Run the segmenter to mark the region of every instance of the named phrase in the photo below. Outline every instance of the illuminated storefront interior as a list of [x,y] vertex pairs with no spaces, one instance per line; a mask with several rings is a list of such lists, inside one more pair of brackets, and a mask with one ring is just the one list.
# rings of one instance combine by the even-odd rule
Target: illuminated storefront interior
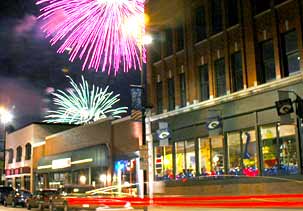
[[257,132],[252,128],[244,129],[236,131],[226,132],[222,135],[200,138],[189,140],[172,142],[167,146],[154,146],[154,171],[156,180],[179,180],[185,178],[203,178],[222,175],[252,177],[260,175],[269,176],[298,174],[298,154],[296,134],[296,125],[285,125],[271,124],[269,125],[259,126]]

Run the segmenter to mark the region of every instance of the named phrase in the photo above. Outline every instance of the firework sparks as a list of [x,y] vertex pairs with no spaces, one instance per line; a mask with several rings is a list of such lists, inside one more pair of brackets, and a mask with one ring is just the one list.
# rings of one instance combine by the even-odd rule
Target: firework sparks
[[113,108],[113,107],[119,100],[119,94],[113,96],[113,92],[108,92],[109,87],[108,86],[103,90],[102,88],[92,85],[92,89],[90,89],[87,81],[82,77],[82,83],[78,85],[68,76],[70,80],[71,88],[65,91],[59,90],[51,94],[54,96],[53,102],[58,108],[57,110],[47,112],[50,114],[45,117],[46,118],[45,122],[54,123],[60,123],[79,124],[93,122],[97,120],[111,116],[115,118],[121,118],[120,114],[127,112],[127,107],[123,107]]
[[104,71],[108,71],[109,75],[112,69],[116,75],[121,66],[126,73],[130,68],[141,69],[142,61],[145,62],[145,51],[141,40],[144,33],[144,4],[145,0],[40,0],[35,4],[43,5],[41,10],[42,14],[39,18],[45,21],[42,30],[46,33],[46,37],[53,37],[49,40],[52,46],[60,41],[63,41],[57,52],[62,53],[69,49],[70,61],[74,61],[78,57],[83,61],[82,70],[91,68],[97,71],[100,67]]

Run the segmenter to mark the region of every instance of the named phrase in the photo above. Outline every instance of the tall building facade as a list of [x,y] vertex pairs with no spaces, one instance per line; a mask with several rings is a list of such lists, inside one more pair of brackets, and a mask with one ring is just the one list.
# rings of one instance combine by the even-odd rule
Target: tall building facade
[[[150,1],[147,10],[150,17],[149,31],[154,38],[154,42],[148,48],[147,81],[148,99],[153,106],[152,112],[147,121],[147,125],[150,130],[148,140],[152,141],[153,153],[153,162],[152,177],[156,180],[178,181],[184,179],[205,179],[210,176],[226,175],[247,177],[256,176],[297,176],[301,178],[303,161],[300,120],[293,111],[286,125],[276,111],[275,102],[279,100],[279,91],[283,90],[294,102],[296,95],[303,98],[302,72],[303,68],[302,29],[302,0],[196,0],[176,0],[174,1]],[[161,121],[168,123],[169,139],[164,142],[159,135]]]

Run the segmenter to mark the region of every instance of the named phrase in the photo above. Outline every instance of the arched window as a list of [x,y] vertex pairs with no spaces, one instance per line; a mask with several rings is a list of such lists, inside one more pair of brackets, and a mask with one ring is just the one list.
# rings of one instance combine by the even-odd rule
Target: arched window
[[18,145],[17,150],[16,162],[20,162],[22,157],[22,148],[23,147],[19,146]]
[[9,149],[8,152],[8,157],[9,155],[8,162],[8,163],[12,163],[13,161],[14,153],[13,149]]
[[32,147],[30,143],[27,143],[25,147],[26,149],[25,160],[30,160],[31,159],[31,155]]

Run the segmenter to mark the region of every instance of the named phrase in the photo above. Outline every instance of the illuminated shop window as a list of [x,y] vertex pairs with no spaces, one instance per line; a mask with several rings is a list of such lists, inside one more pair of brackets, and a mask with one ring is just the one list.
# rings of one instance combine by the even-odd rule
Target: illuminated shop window
[[220,175],[224,173],[224,155],[223,140],[223,136],[216,136],[211,138],[211,148],[212,170],[212,174],[215,175]]
[[277,142],[277,138],[276,127],[274,126],[263,126],[265,127],[261,127],[262,150],[263,158],[263,168],[264,175],[277,175],[278,173],[278,156],[276,148]]
[[279,135],[279,143],[278,141],[279,154],[280,162],[279,160],[280,166],[280,174],[285,175],[294,174],[298,174],[298,164],[297,155],[295,126],[293,125],[283,125],[278,127]]
[[243,165],[242,174],[248,176],[257,176],[259,173],[259,171],[257,167],[258,163],[257,144],[256,138],[256,134],[254,130],[251,130],[247,131],[242,131],[242,136],[241,134],[243,147],[242,153],[243,159]]
[[172,146],[162,146],[160,147],[155,147],[155,170],[156,180],[167,180],[174,179],[173,169],[172,152]]
[[179,178],[185,177],[185,150],[184,146],[185,142],[183,141],[181,142],[176,142],[175,145],[175,151],[176,169],[176,179],[181,179]]
[[176,179],[182,179],[187,177],[192,178],[190,177],[195,177],[196,174],[195,169],[196,171],[195,154],[195,142],[193,141],[180,141],[182,142],[177,142],[175,143],[175,147],[176,155],[175,153],[176,167]]
[[241,166],[241,145],[240,132],[235,132],[233,133],[228,133],[227,137],[228,153],[228,173],[234,175],[238,175],[240,174]]
[[200,175],[204,176],[208,176],[211,175],[211,169],[212,171],[211,162],[211,152],[210,139],[208,138],[204,138],[206,139],[199,139],[199,151],[200,155],[199,157]]
[[[275,126],[267,126],[261,127],[261,135],[263,147],[262,148],[263,159],[264,175],[281,175],[298,174],[298,165],[297,154],[295,130],[295,125],[284,125],[277,128]],[[276,130],[278,129],[279,134],[279,138],[278,138]]]
[[227,135],[228,158],[228,174],[234,175],[257,176],[259,172],[257,166],[257,149],[255,131],[253,130],[246,131],[240,131],[229,133]]

